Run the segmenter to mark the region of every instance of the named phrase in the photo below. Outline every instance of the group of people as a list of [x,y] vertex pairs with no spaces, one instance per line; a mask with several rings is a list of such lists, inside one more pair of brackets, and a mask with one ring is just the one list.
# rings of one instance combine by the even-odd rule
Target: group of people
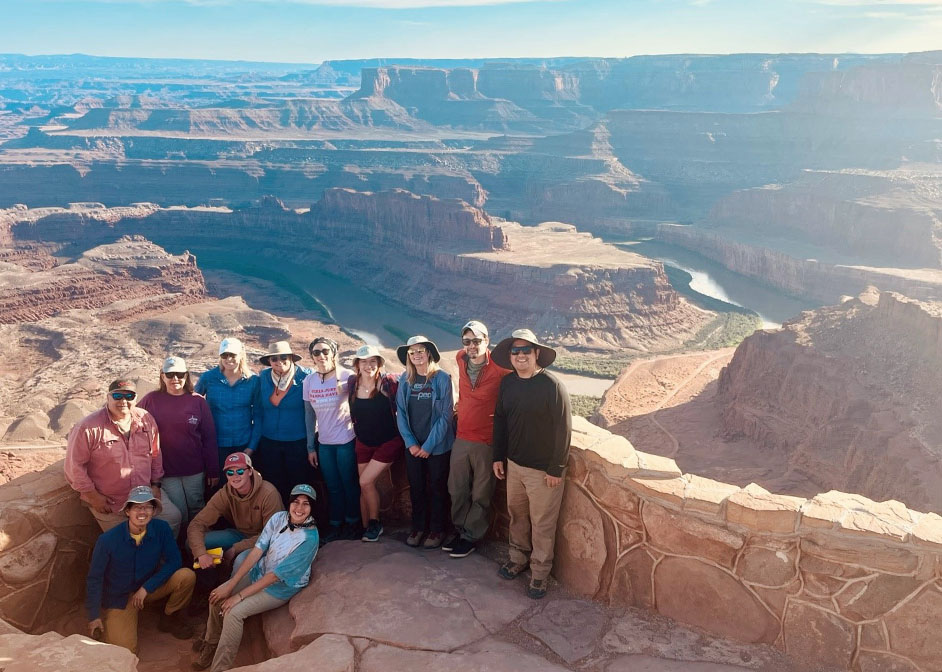
[[[168,357],[161,366],[159,388],[138,400],[135,382],[121,379],[110,383],[104,407],[76,424],[69,436],[64,473],[103,529],[95,547],[87,583],[88,626],[93,635],[137,651],[137,613],[147,603],[168,598],[157,627],[181,638],[193,637],[192,628],[177,613],[191,601],[198,575],[183,565],[182,548],[191,554],[196,571],[232,566],[231,577],[210,591],[206,634],[194,643],[195,669],[229,670],[239,646],[244,619],[285,603],[307,584],[318,546],[340,538],[376,542],[383,533],[376,480],[398,459],[405,459],[413,517],[405,544],[426,549],[441,548],[457,559],[471,554],[488,529],[496,479],[507,480],[507,505],[510,518],[510,559],[499,568],[501,578],[514,579],[530,567],[527,595],[537,600],[546,594],[571,432],[570,400],[564,386],[546,370],[557,354],[527,329],[517,330],[491,350],[486,325],[472,319],[461,330],[462,347],[457,354],[457,404],[453,378],[439,366],[442,357],[436,344],[423,336],[412,336],[396,353],[406,370],[398,377],[385,372],[385,360],[377,348],[366,344],[356,351],[350,370],[340,365],[338,344],[328,337],[317,337],[308,348],[314,367],[303,367],[287,341],[274,342],[258,361],[267,368],[254,375],[240,340],[228,337],[220,345],[218,366],[202,374],[195,385],[183,358]],[[318,471],[327,492],[326,525],[316,524],[317,491]]]

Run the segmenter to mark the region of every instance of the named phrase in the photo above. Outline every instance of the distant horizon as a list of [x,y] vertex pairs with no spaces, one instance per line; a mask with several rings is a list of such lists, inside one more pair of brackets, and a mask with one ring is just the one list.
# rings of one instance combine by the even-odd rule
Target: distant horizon
[[627,58],[635,56],[767,54],[894,54],[933,51],[942,47],[942,0],[783,0],[774,3],[751,0],[3,0],[4,21],[0,28],[2,51],[30,56],[96,53],[102,57],[237,61],[291,64],[315,64],[327,61],[383,58],[361,54],[396,53],[395,58],[438,59],[489,59],[558,58],[532,54],[567,53],[572,58]]

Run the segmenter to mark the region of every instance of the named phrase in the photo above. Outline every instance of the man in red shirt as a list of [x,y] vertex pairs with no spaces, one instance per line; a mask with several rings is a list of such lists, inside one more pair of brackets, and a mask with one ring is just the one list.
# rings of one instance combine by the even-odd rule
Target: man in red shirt
[[501,379],[510,372],[492,361],[488,349],[488,330],[483,323],[472,319],[462,329],[462,348],[457,354],[459,389],[456,438],[451,452],[448,488],[452,503],[452,518],[457,532],[441,547],[454,558],[465,557],[474,551],[476,543],[485,535],[490,523],[490,508],[495,485],[492,441],[494,411]]
[[64,469],[66,479],[92,512],[104,532],[128,520],[122,509],[132,488],[139,486],[149,486],[162,504],[162,509],[155,517],[167,521],[176,537],[181,523],[181,513],[161,490],[163,469],[156,422],[150,414],[136,406],[136,384],[132,381],[119,379],[110,383],[104,407],[84,418],[72,428],[68,440]]

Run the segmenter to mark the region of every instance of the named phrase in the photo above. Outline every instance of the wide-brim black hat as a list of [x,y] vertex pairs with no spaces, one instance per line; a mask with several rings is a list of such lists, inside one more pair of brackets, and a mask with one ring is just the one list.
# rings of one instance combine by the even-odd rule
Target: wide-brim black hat
[[502,340],[496,345],[491,354],[492,360],[499,366],[506,369],[512,369],[510,358],[510,348],[515,340],[525,340],[540,349],[536,362],[538,367],[545,368],[549,366],[555,361],[557,353],[553,348],[539,341],[534,333],[529,329],[517,329],[512,332],[511,336]]

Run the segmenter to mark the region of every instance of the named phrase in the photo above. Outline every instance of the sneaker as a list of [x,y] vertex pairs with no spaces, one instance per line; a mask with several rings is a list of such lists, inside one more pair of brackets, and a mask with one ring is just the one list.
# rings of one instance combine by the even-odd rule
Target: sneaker
[[172,634],[176,639],[189,639],[193,637],[194,633],[193,626],[187,623],[181,618],[182,614],[177,613],[176,615],[172,614],[161,613],[158,623],[158,630]]
[[342,528],[339,538],[343,540],[354,540],[361,539],[364,532],[364,528],[360,522],[354,523],[345,523]]
[[420,531],[412,531],[407,538],[405,542],[407,545],[414,548],[419,546],[421,544],[424,537],[424,533]]
[[464,558],[471,554],[475,549],[475,545],[473,542],[463,538],[459,538],[449,555],[453,558]]
[[322,546],[331,542],[339,539],[341,535],[341,526],[339,525],[330,524],[325,531],[320,537],[320,545]]
[[198,640],[203,643],[203,645],[198,653],[197,658],[192,663],[192,668],[196,670],[205,670],[211,666],[216,652],[216,646],[202,640]]
[[460,538],[459,532],[454,532],[447,537],[441,546],[441,550],[449,553],[453,550],[455,545]]
[[368,525],[365,531],[361,537],[361,541],[366,542],[376,542],[385,530],[379,520],[375,519],[368,520]]
[[531,579],[527,592],[527,596],[532,599],[542,599],[547,593],[547,579]]
[[511,561],[508,561],[501,566],[498,571],[498,574],[502,579],[513,580],[520,574],[527,569],[527,564],[518,564]]
[[443,537],[442,533],[430,533],[423,543],[423,547],[426,549],[432,549],[437,548],[442,545]]

